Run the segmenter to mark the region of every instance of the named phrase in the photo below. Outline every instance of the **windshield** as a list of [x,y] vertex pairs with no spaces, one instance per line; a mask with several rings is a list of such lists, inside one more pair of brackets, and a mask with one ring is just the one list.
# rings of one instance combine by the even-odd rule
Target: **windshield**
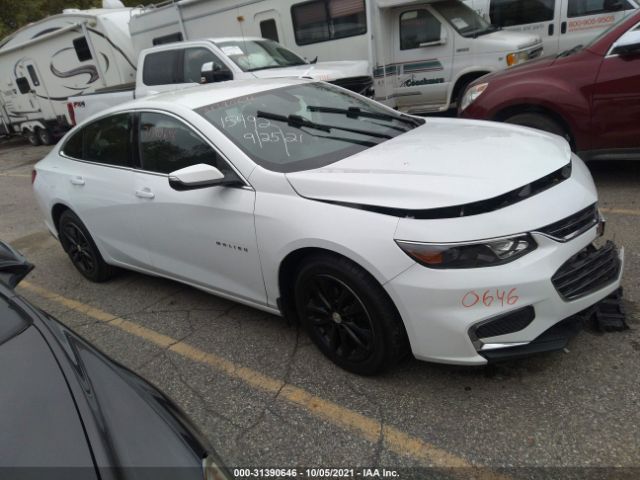
[[239,68],[246,72],[271,68],[275,68],[302,65],[307,63],[298,56],[278,43],[270,40],[247,40],[227,41],[215,43]]
[[318,168],[325,166],[369,148],[423,124],[424,120],[397,113],[369,100],[325,83],[306,83],[279,88],[202,107],[196,111],[222,132],[258,164],[273,171],[290,172]]
[[473,37],[486,34],[495,31],[496,27],[493,26],[473,10],[466,5],[456,0],[454,1],[437,2],[432,5],[457,31],[461,35],[465,37]]

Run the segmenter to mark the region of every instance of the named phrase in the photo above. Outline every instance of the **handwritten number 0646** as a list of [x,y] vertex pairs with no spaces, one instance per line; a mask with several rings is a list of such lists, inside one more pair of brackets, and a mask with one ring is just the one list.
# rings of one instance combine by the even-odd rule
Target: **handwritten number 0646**
[[462,305],[466,308],[469,308],[479,304],[488,307],[492,306],[494,303],[501,306],[510,305],[515,305],[519,299],[516,288],[513,288],[508,291],[504,289],[488,289],[481,292],[477,292],[473,290],[466,293],[461,300]]

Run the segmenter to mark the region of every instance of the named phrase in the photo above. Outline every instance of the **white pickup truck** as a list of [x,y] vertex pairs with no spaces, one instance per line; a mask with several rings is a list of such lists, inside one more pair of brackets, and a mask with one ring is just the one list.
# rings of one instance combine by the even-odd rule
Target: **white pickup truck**
[[373,96],[371,72],[367,61],[355,61],[307,62],[277,42],[262,38],[234,38],[230,37],[180,42],[157,46],[142,51],[139,57],[135,84],[130,83],[96,90],[92,93],[68,98],[69,123],[73,125],[100,111],[131,100],[166,91],[189,87],[202,82],[202,66],[210,63],[207,82],[241,79],[296,77],[310,78],[329,82],[368,96]]

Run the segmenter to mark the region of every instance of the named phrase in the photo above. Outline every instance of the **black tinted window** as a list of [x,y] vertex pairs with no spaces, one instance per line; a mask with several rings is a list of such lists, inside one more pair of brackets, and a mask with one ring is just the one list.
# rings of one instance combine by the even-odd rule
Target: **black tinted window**
[[215,70],[216,65],[221,70],[229,70],[220,60],[220,59],[209,50],[205,48],[190,48],[185,50],[184,59],[184,64],[183,68],[184,72],[184,82],[193,82],[200,83],[201,77],[201,69],[203,64],[209,62],[213,62]]
[[491,0],[490,9],[490,20],[493,25],[504,27],[548,21],[554,19],[555,0]]
[[62,148],[62,153],[70,157],[77,159],[83,159],[83,130],[79,130],[70,137],[66,142]]
[[31,89],[28,80],[24,77],[18,77],[16,80],[17,87],[21,94],[29,93]]
[[27,70],[34,86],[39,86],[40,84],[38,77],[35,71],[35,69],[33,65],[27,65]]
[[226,175],[232,172],[230,168],[210,146],[188,126],[172,117],[163,114],[153,113],[142,113],[140,117],[140,130],[139,137],[141,166],[144,170],[166,174],[189,166],[203,163],[214,166]]
[[628,1],[624,0],[569,0],[567,8],[567,16],[571,18],[575,17],[628,10],[634,8]]
[[309,2],[301,3],[291,7],[292,18],[296,42],[299,45],[321,42],[363,34],[366,32],[366,17],[364,0],[315,0]]
[[88,43],[85,37],[80,37],[73,40],[73,44],[77,57],[79,61],[84,61],[92,59],[91,51],[90,51]]
[[419,48],[421,44],[436,42],[440,40],[441,36],[441,24],[433,15],[425,9],[403,12],[400,17],[400,38],[401,50],[412,49]]
[[260,26],[261,36],[268,39],[278,42],[279,40],[276,23],[274,19],[269,19],[260,22]]
[[183,35],[179,32],[159,37],[153,38],[152,42],[154,46],[163,44],[172,43],[178,42],[183,40]]
[[143,83],[148,86],[159,85],[164,85],[180,83],[177,75],[178,69],[178,61],[180,53],[180,49],[164,51],[149,54],[145,58],[143,68]]
[[131,129],[130,114],[118,114],[95,121],[84,127],[70,138],[64,145],[62,150],[64,154],[73,158],[117,166],[129,166],[131,135]]

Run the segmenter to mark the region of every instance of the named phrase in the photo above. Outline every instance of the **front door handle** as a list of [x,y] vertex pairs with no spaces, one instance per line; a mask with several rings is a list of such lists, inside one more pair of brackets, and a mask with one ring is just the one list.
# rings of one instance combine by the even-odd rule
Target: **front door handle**
[[135,195],[140,198],[153,199],[155,196],[153,192],[148,188],[144,188],[140,190],[136,190]]
[[553,36],[555,29],[554,25],[552,22],[548,27],[548,34],[549,36]]
[[74,176],[76,177],[71,177],[70,182],[74,185],[78,185],[80,186],[85,185],[85,180],[80,176]]

